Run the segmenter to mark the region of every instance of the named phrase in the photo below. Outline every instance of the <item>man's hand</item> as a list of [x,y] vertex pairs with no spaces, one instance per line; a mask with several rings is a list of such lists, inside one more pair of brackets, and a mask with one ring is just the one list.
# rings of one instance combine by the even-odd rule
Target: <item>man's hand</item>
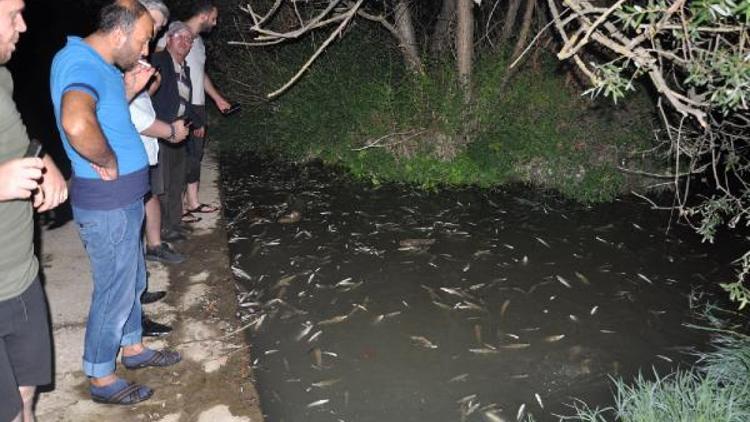
[[231,104],[226,100],[222,97],[218,97],[215,102],[217,108],[223,113],[224,113],[231,108]]
[[183,141],[189,134],[189,126],[185,126],[185,121],[183,118],[172,123],[173,127],[174,127],[175,133],[174,139],[171,143],[178,143]]
[[34,205],[38,212],[44,212],[54,208],[67,200],[68,194],[67,184],[61,173],[49,155],[45,155],[43,161],[45,168],[40,188],[36,193],[34,200]]
[[155,68],[138,63],[134,68],[124,73],[124,82],[126,90],[126,96],[129,101],[133,99],[138,93],[142,91],[155,72]]
[[91,162],[90,164],[97,174],[105,181],[115,181],[118,177],[118,168],[116,163],[106,167],[95,164]]
[[17,199],[28,199],[39,186],[39,180],[42,176],[42,170],[44,166],[42,159],[34,157],[9,160],[0,164],[0,201],[7,201]]
[[193,136],[200,138],[204,138],[206,134],[206,130],[205,125],[204,127],[198,128],[193,130]]

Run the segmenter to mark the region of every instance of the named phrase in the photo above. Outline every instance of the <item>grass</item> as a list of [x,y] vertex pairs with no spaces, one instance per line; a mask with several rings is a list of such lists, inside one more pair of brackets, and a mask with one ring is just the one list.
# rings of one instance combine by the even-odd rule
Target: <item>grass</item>
[[654,422],[671,421],[694,422],[737,422],[750,420],[750,339],[722,334],[714,340],[715,350],[701,355],[698,366],[691,370],[679,370],[663,377],[655,372],[650,379],[640,374],[632,384],[620,379],[613,380],[615,392],[614,406],[605,408],[592,408],[580,401],[574,403],[575,415],[563,419],[588,422],[620,421],[629,422]]
[[[433,63],[425,76],[405,75],[398,53],[382,47],[390,43],[363,25],[332,46],[311,68],[301,81],[280,98],[266,103],[260,102],[236,124],[219,126],[218,137],[228,140],[222,144],[230,151],[250,150],[282,156],[297,161],[317,158],[342,167],[357,178],[377,183],[406,183],[430,189],[446,186],[472,185],[486,187],[519,182],[557,191],[567,197],[584,202],[609,201],[624,190],[625,178],[614,168],[622,155],[643,148],[650,140],[649,117],[643,96],[623,109],[579,97],[577,87],[568,87],[555,58],[542,56],[535,67],[527,67],[518,72],[504,88],[501,84],[508,63],[503,52],[479,56],[474,75],[475,86],[473,103],[468,107],[457,84],[453,64]],[[312,49],[306,42],[264,52],[256,50],[230,55],[237,59],[225,69],[226,84],[249,96],[271,91],[285,82]],[[376,146],[358,150],[377,139],[386,139]],[[239,85],[235,82],[239,75],[251,75]]]

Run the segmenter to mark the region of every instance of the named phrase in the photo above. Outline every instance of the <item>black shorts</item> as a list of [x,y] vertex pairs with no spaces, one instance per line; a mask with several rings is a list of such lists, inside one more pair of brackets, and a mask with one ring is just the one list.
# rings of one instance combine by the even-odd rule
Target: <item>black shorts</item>
[[49,327],[47,305],[41,283],[37,277],[25,292],[17,297],[0,302],[0,421],[12,420],[22,408],[22,403],[17,386],[36,386],[50,384],[52,379],[51,333]]

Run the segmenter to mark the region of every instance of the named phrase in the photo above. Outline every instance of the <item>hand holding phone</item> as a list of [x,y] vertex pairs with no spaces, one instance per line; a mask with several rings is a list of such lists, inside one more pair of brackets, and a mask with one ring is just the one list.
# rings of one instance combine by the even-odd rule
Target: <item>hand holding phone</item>
[[41,157],[43,154],[43,147],[41,143],[36,139],[31,139],[26,152],[24,156],[25,158],[36,157]]

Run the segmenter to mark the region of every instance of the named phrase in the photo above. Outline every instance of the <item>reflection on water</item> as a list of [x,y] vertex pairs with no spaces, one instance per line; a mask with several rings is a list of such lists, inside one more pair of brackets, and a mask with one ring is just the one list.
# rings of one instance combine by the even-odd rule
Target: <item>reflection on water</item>
[[[509,421],[531,413],[536,420],[558,420],[552,415],[572,413],[566,405],[578,397],[603,407],[612,403],[608,374],[630,376],[653,367],[663,371],[691,360],[686,350],[706,344],[704,336],[681,325],[689,319],[688,298],[692,287],[732,276],[727,264],[734,256],[700,244],[689,228],[675,227],[666,235],[667,217],[631,201],[587,208],[519,189],[512,191],[461,190],[427,193],[399,187],[374,188],[341,179],[317,167],[291,168],[260,161],[235,158],[225,166],[225,197],[234,271],[242,288],[238,296],[243,322],[254,324],[251,334],[255,371],[264,411],[270,421]],[[303,218],[297,223],[282,218],[297,209]]]

